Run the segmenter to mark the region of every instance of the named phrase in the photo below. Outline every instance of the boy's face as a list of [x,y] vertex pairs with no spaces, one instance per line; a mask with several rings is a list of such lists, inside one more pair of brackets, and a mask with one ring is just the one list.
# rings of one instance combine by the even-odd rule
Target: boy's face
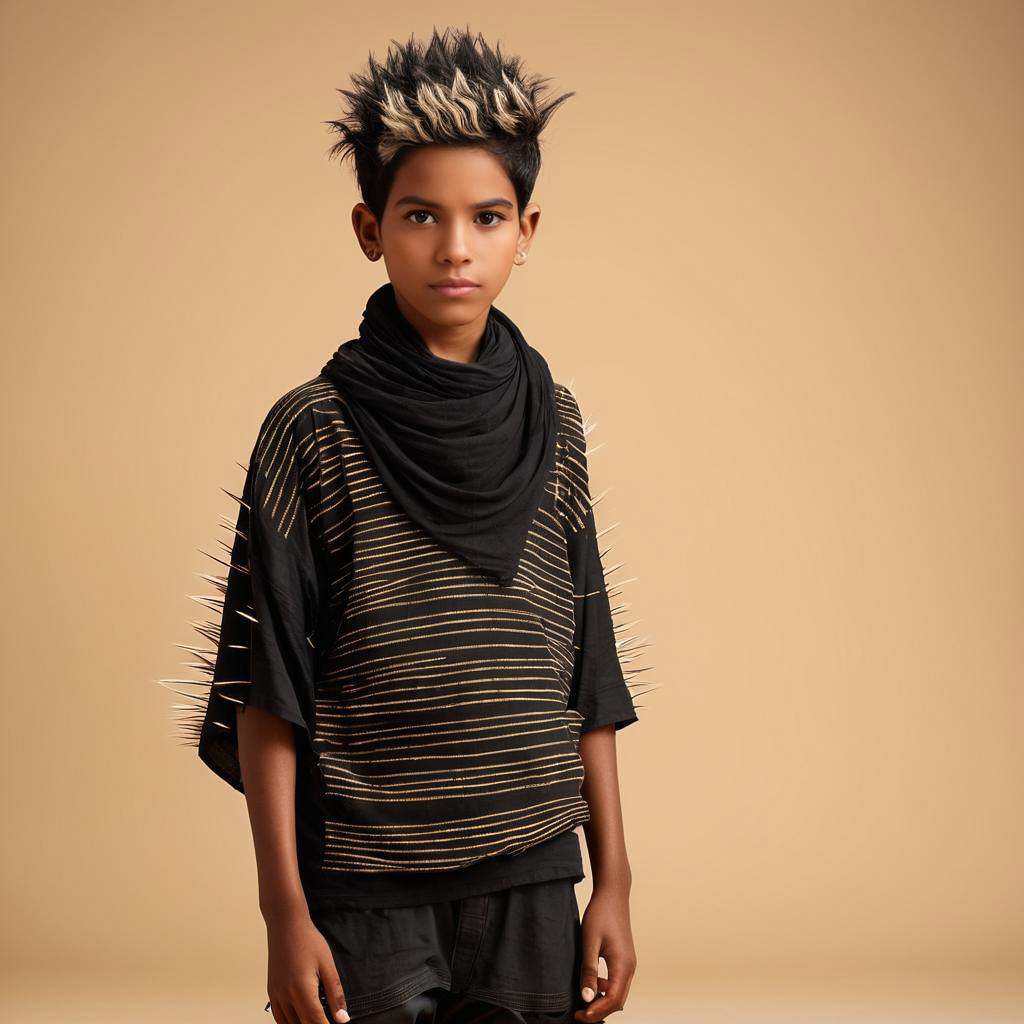
[[[541,211],[531,202],[517,218],[515,189],[500,162],[486,150],[471,147],[429,146],[414,148],[397,171],[380,224],[362,203],[353,212],[353,222],[362,245],[381,250],[401,310],[424,335],[440,333],[482,330],[492,302],[502,290],[512,270],[517,252],[526,254]],[[457,293],[440,290],[436,285],[452,278],[468,278],[475,285]]]

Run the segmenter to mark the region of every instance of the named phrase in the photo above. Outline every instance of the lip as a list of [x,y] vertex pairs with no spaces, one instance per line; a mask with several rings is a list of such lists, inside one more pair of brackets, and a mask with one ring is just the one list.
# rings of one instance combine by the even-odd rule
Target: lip
[[430,285],[434,290],[447,297],[457,297],[466,295],[480,286],[476,283],[464,278],[454,278],[439,282]]

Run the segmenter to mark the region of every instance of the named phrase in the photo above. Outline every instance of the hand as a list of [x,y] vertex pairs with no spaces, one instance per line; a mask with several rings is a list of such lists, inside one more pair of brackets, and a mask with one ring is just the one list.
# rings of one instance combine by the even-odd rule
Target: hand
[[[307,912],[294,914],[268,924],[268,993],[274,1021],[278,1024],[341,1024],[349,1020],[345,995],[328,943],[313,923]],[[328,1008],[322,1005],[319,990],[322,983]]]
[[[576,1012],[573,1019],[582,1022],[596,1022],[623,1008],[637,964],[629,917],[628,893],[614,890],[595,891],[582,918],[582,967],[580,979],[581,990],[591,989],[590,1005]],[[608,968],[608,978],[598,977],[598,958],[603,956]],[[587,1000],[588,994],[585,990],[582,997]]]

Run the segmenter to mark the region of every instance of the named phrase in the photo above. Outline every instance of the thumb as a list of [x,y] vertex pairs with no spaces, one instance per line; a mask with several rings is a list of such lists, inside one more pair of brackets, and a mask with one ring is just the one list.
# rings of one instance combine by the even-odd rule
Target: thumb
[[321,963],[320,972],[320,980],[324,990],[328,1006],[330,1020],[336,1024],[345,1024],[350,1018],[347,1009],[347,1003],[345,993],[333,960]]
[[597,994],[598,964],[600,949],[598,942],[584,941],[582,952],[582,964],[580,976],[581,995],[586,1002],[591,1002]]

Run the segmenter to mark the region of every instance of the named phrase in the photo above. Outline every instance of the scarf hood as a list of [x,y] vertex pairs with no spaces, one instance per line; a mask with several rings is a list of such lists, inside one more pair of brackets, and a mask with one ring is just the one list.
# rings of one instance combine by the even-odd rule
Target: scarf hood
[[514,579],[528,533],[555,461],[557,415],[552,377],[545,358],[528,344],[513,320],[491,305],[475,362],[466,363],[437,357],[398,308],[392,283],[387,282],[369,296],[356,338],[342,343],[321,371],[339,389],[352,425],[391,496],[410,518],[443,546],[507,585]]

